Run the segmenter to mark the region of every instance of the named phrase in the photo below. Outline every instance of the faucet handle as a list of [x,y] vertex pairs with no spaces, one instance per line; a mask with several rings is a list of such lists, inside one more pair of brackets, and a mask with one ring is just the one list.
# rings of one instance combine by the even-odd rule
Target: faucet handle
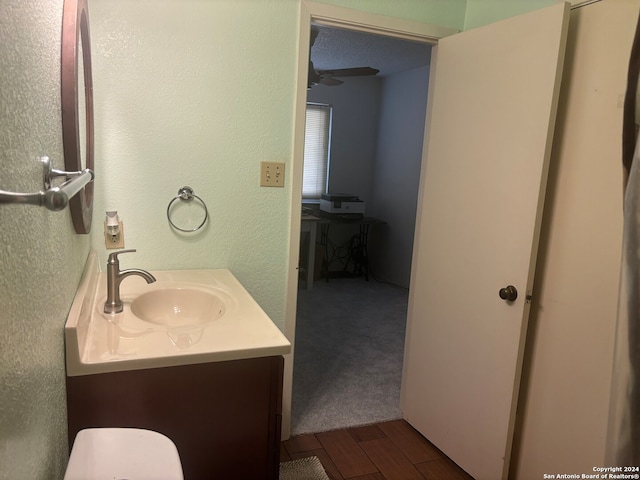
[[114,264],[118,263],[118,256],[119,254],[136,252],[136,250],[134,249],[125,249],[127,250],[122,250],[115,252],[114,252],[109,255],[107,264]]

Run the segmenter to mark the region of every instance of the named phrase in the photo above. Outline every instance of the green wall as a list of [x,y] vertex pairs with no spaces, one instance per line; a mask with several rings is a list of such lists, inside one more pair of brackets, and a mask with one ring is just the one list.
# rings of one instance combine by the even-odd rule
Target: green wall
[[464,29],[467,30],[525,13],[554,4],[558,3],[562,0],[520,0],[516,1],[512,0],[467,0],[465,14]]
[[[42,207],[8,205],[0,208],[0,478],[10,480],[56,479],[62,477],[67,460],[63,326],[89,250],[89,237],[75,235],[68,211],[51,212]],[[47,154],[58,168],[63,168],[59,85],[62,0],[2,0],[0,8],[0,188],[7,191],[36,192],[42,189],[42,168],[36,159]]]
[[316,3],[329,4],[375,14],[397,17],[460,30],[464,29],[464,22],[467,0],[351,0],[320,0]]

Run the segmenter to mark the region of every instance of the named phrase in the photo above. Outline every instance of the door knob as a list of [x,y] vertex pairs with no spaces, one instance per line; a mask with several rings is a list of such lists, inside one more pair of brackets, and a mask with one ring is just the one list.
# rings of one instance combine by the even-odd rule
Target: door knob
[[510,285],[506,287],[502,288],[499,290],[499,294],[500,298],[509,302],[514,302],[517,298],[517,290],[514,286]]

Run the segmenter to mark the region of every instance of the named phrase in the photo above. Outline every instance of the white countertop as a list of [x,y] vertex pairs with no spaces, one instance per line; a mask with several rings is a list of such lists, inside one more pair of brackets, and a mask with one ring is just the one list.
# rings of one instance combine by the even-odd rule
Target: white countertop
[[[124,305],[124,312],[117,314],[104,314],[103,307],[106,297],[106,273],[98,271],[95,252],[91,252],[65,326],[67,375],[72,376],[223,361],[288,354],[292,345],[228,269],[151,271],[158,281],[150,284],[138,276],[127,277],[121,282],[120,292]],[[131,301],[144,292],[176,286],[213,289],[225,300],[226,308],[224,315],[203,325],[186,328],[170,328],[143,321],[131,312]]]

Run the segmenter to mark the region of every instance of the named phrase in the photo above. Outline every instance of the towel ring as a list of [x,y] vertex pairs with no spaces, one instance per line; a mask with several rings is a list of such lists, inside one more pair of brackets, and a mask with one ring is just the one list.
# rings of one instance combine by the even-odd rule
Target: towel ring
[[[184,232],[194,232],[199,230],[206,224],[208,217],[208,210],[206,204],[199,196],[195,195],[194,190],[188,186],[184,186],[179,189],[177,196],[170,201],[167,208],[167,217],[171,226],[177,230]],[[203,221],[196,227],[192,229],[185,229],[178,226],[171,220],[171,208],[175,201],[179,199],[182,201],[189,202],[195,198],[200,202],[204,208],[205,213]]]

